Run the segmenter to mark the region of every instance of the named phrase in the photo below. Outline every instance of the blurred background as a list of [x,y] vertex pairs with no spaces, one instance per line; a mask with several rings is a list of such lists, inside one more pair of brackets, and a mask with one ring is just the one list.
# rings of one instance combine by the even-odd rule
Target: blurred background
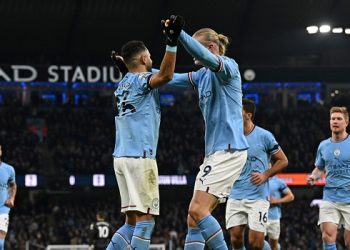
[[[51,244],[84,244],[88,242],[89,225],[95,220],[96,211],[103,210],[116,230],[125,220],[120,213],[119,194],[114,175],[112,157],[114,145],[114,91],[122,76],[114,67],[110,57],[111,50],[119,51],[122,45],[131,39],[143,40],[150,51],[155,69],[159,67],[165,48],[164,38],[160,30],[160,20],[175,14],[183,15],[186,21],[185,30],[190,34],[203,27],[210,27],[231,38],[231,42],[226,55],[235,59],[241,68],[243,96],[254,100],[257,105],[256,124],[272,131],[289,159],[289,165],[282,175],[296,196],[295,202],[284,206],[280,242],[283,249],[321,249],[322,242],[317,224],[318,208],[310,205],[313,200],[322,198],[322,182],[312,189],[306,186],[306,174],[312,171],[317,147],[320,141],[329,137],[329,108],[333,105],[350,106],[350,0],[248,0],[212,1],[204,0],[180,1],[154,0],[150,1],[132,0],[0,0],[0,141],[3,151],[2,160],[14,166],[17,176],[18,193],[15,206],[10,215],[10,225],[5,249],[42,249]],[[186,229],[187,207],[192,194],[195,176],[204,156],[203,119],[198,107],[198,97],[192,91],[162,87],[161,92],[162,118],[157,158],[160,176],[161,214],[157,221],[152,243],[164,244],[167,249],[182,250]],[[188,72],[196,69],[190,56],[179,45],[176,72]],[[224,206],[215,213],[224,228]],[[346,249],[340,238],[338,249]]]

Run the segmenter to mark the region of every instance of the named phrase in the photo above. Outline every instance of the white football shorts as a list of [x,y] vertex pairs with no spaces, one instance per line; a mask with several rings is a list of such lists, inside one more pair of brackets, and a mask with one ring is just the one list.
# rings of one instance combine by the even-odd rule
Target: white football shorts
[[226,222],[226,228],[228,229],[236,226],[243,225],[248,225],[250,229],[259,232],[265,233],[266,231],[267,218],[268,214],[268,210],[270,205],[269,201],[265,200],[251,200],[245,199],[241,200],[229,199],[226,206],[226,216],[225,214]]
[[224,202],[230,193],[233,184],[237,180],[241,173],[247,158],[247,151],[245,150],[243,151],[218,151],[209,156],[205,157],[203,164],[201,166],[196,178],[194,190],[198,190],[210,193],[218,198],[220,202]]
[[144,158],[120,157],[114,159],[114,168],[118,186],[119,188],[121,199],[121,212],[134,211],[138,211],[146,214],[159,215],[159,202],[158,171],[156,160],[152,159]]
[[324,222],[330,222],[335,223],[339,227],[344,226],[345,230],[350,230],[350,203],[334,202],[322,200],[320,204],[319,217],[318,225],[319,225]]
[[280,220],[268,220],[266,230],[266,235],[270,238],[268,239],[278,240],[280,235]]
[[0,231],[5,231],[3,232],[7,233],[9,224],[9,214],[3,213],[5,214],[0,214]]

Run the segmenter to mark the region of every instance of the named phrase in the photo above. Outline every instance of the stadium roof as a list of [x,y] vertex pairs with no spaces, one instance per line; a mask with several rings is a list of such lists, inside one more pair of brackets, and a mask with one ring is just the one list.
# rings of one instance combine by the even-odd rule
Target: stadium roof
[[[233,40],[228,53],[239,61],[241,65],[266,66],[350,66],[350,35],[342,34],[317,34],[311,35],[306,32],[306,26],[328,23],[333,27],[350,27],[350,1],[346,0],[228,0],[216,1],[202,0],[180,1],[155,0],[19,0],[1,0],[0,7],[1,38],[0,43],[0,63],[33,63],[37,64],[58,63],[103,64],[109,60],[109,54],[112,49],[118,49],[127,41],[133,39],[143,40],[149,48],[156,65],[160,62],[163,51],[163,39],[160,29],[160,20],[172,14],[182,14],[186,21],[185,30],[191,33],[202,27],[211,27],[221,33],[228,35]],[[178,65],[191,65],[193,60],[180,48]]]

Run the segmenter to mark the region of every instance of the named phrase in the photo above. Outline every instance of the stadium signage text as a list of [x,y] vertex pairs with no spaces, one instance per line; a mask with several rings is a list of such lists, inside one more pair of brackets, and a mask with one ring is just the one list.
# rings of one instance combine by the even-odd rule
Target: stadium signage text
[[60,65],[50,65],[46,67],[36,67],[29,65],[11,65],[7,66],[0,66],[0,81],[11,82],[34,82],[38,81],[51,82],[87,82],[91,83],[100,82],[117,82],[121,80],[121,75],[117,72],[113,66],[82,66]]

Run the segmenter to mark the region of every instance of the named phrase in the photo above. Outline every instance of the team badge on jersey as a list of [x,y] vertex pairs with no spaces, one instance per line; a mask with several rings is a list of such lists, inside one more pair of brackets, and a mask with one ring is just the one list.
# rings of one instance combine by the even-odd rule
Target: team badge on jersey
[[334,152],[335,157],[338,157],[340,154],[340,149],[335,149]]
[[159,200],[160,199],[156,198],[152,200],[152,206],[157,209],[158,207],[159,209]]

